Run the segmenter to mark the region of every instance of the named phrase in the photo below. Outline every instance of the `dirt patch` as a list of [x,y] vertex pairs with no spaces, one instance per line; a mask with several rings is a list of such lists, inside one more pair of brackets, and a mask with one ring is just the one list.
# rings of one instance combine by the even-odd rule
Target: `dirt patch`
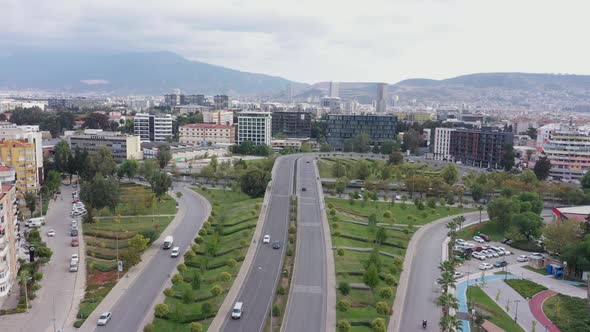
[[354,302],[350,305],[353,307],[368,307],[373,305],[371,303],[363,302]]
[[483,223],[479,224],[476,224],[470,227],[469,230],[471,231],[475,230],[484,225]]
[[116,280],[117,271],[115,270],[107,272],[103,272],[96,270],[93,271],[93,272],[89,274],[88,279],[88,284],[91,285],[101,285],[103,284],[115,282]]

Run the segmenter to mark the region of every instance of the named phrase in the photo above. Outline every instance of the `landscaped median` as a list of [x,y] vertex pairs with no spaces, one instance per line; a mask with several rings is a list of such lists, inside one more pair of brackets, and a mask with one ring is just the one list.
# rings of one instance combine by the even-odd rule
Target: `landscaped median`
[[482,320],[475,322],[481,324],[484,320],[488,320],[506,331],[524,331],[520,325],[515,322],[513,318],[508,315],[501,307],[478,286],[472,285],[467,290],[467,298],[469,302],[473,303],[474,306],[479,315],[477,316]]
[[121,186],[121,200],[116,209],[118,216],[109,216],[108,210],[100,210],[94,218],[94,223],[83,223],[83,232],[86,249],[86,262],[87,270],[85,295],[80,305],[75,327],[80,327],[86,319],[107,295],[117,282],[117,248],[120,259],[124,262],[123,271],[119,273],[119,277],[123,277],[129,268],[139,262],[141,252],[146,249],[163,232],[173,219],[176,209],[174,199],[165,195],[158,203],[149,188],[143,186],[126,184]]
[[152,323],[145,326],[144,331],[205,331],[215,316],[234,280],[248,249],[260,212],[261,199],[254,199],[239,191],[211,190],[202,188],[194,190],[208,199],[213,206],[210,218],[203,225],[191,248],[184,254],[184,263],[178,265],[178,272],[172,278],[173,286],[164,291],[165,298],[164,302],[156,305],[155,312],[156,317]]
[[447,216],[461,213],[463,209],[444,206],[428,207],[424,204],[411,204],[384,202],[367,202],[355,200],[327,199],[328,215],[331,230],[333,247],[336,249],[335,260],[336,280],[338,288],[337,295],[337,318],[339,331],[359,331],[386,330],[396,292],[405,253],[408,243],[416,230],[416,227]]

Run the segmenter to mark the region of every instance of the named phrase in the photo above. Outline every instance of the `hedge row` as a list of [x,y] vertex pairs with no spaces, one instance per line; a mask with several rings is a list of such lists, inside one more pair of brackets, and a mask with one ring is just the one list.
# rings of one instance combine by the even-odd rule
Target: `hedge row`
[[362,276],[366,273],[363,271],[345,271],[341,272],[336,272],[337,275],[341,275],[356,276]]
[[[219,262],[211,264],[208,265],[207,268],[209,270],[217,269],[223,267],[227,265],[227,264],[224,260],[223,262]],[[241,256],[234,259],[238,262],[244,261],[243,260],[246,258],[242,256]]]
[[241,227],[230,230],[224,231],[222,235],[225,236],[230,235],[235,233],[253,228],[257,227],[256,226],[256,224],[250,224]]
[[369,320],[351,320],[349,321],[352,327],[353,326],[361,326],[372,327],[372,322]]
[[[249,218],[243,219],[233,223],[226,223],[225,222],[224,227],[230,227],[235,226],[242,223],[250,221],[256,220],[259,218],[257,217],[251,217]],[[218,223],[213,223],[212,225],[214,228],[217,224]]]
[[239,246],[237,246],[230,249],[220,252],[216,253],[214,257],[218,257],[223,256],[236,250],[239,250],[243,247]]
[[89,250],[88,251],[88,256],[90,257],[94,257],[107,260],[115,260],[116,258],[116,256],[111,255],[102,253],[91,249]]
[[86,236],[93,236],[99,238],[116,239],[118,238],[119,240],[124,239],[129,239],[133,237],[138,233],[134,232],[119,232],[117,237],[117,232],[98,231],[94,230],[89,230],[84,232],[85,237]]
[[[367,239],[350,235],[345,234],[341,234],[338,236],[345,238],[353,240],[355,240],[363,242],[369,242]],[[402,249],[406,249],[406,247],[402,245],[392,243],[388,242],[384,242],[380,244],[383,245],[398,248]]]

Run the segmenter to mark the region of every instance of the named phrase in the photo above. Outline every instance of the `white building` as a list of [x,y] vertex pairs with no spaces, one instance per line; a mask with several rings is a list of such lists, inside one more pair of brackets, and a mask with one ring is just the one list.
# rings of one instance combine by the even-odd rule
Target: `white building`
[[77,147],[81,151],[86,150],[91,155],[95,154],[101,147],[106,147],[111,153],[115,162],[120,162],[131,159],[140,160],[143,158],[140,139],[139,136],[129,135],[122,134],[118,132],[107,132],[95,130],[88,130],[83,133],[76,133],[68,137],[69,143],[72,151],[75,151]]
[[213,123],[221,125],[233,125],[234,123],[233,118],[234,116],[232,111],[218,110],[213,111],[206,111],[202,112],[203,118],[203,123]]
[[134,118],[134,134],[140,137],[141,141],[147,141],[164,142],[172,137],[172,116],[169,114],[153,114],[137,113]]
[[179,128],[179,139],[180,143],[199,144],[205,143],[218,144],[226,144],[230,145],[235,143],[235,127],[232,125],[226,125],[211,123],[198,123],[196,124],[188,124]]
[[435,160],[445,160],[450,161],[452,160],[452,156],[450,152],[451,137],[451,133],[456,130],[453,128],[444,128],[435,128],[434,147],[433,151]]
[[0,122],[0,139],[11,140],[21,140],[23,139],[30,143],[33,143],[35,147],[35,161],[38,175],[39,180],[44,178],[43,165],[43,145],[42,132],[40,132],[38,125],[24,125],[20,126],[7,122]]
[[551,163],[550,175],[556,179],[569,180],[580,180],[590,168],[590,127],[579,127],[566,125],[562,125],[557,129],[549,131],[548,139],[542,143],[542,150]]
[[[0,183],[0,276],[0,304],[6,298],[14,284],[18,283],[17,274],[20,264],[18,260],[18,253],[20,245],[20,238],[18,232],[18,221],[17,217],[18,211],[18,205],[16,199],[16,186],[2,183]],[[15,174],[11,169],[0,164],[0,172],[7,172]]]
[[246,141],[250,141],[257,145],[271,145],[271,141],[272,133],[271,129],[272,123],[272,116],[270,112],[243,111],[243,112],[238,113],[238,138],[237,143],[240,144]]

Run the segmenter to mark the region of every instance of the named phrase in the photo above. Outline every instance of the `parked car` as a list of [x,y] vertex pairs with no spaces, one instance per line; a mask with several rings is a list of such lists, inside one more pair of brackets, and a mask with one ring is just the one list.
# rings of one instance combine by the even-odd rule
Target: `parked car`
[[71,257],[71,261],[79,261],[79,257],[78,254],[72,254]]
[[480,264],[479,267],[480,270],[485,270],[492,269],[493,267],[493,265],[489,263],[483,262],[485,263]]
[[483,250],[483,248],[478,246],[479,247],[475,247],[471,249],[474,251],[479,252]]
[[490,242],[490,238],[487,235],[480,233],[477,235],[485,241],[488,242]]
[[54,230],[50,230],[47,232],[47,236],[49,237],[53,237],[55,236],[55,232]]
[[498,261],[493,264],[493,266],[498,268],[499,267],[504,267],[508,265],[506,261],[502,260],[503,261]]
[[454,274],[454,278],[457,279],[462,277],[465,275],[461,272],[457,271]]
[[71,230],[70,235],[72,237],[78,236],[78,230]]
[[526,255],[519,255],[516,260],[518,261],[516,262],[527,262],[528,260],[528,256]]
[[99,318],[97,324],[99,326],[104,326],[110,321],[112,317],[112,313],[110,312],[104,312]]
[[484,239],[479,236],[474,236],[473,239],[476,242],[480,243],[484,243],[485,241]]
[[174,258],[179,256],[179,249],[180,251],[179,247],[173,247],[171,253],[171,257],[173,257]]
[[270,235],[264,235],[263,240],[263,244],[269,244],[270,242]]
[[79,245],[79,241],[77,237],[73,237],[75,238],[72,238],[71,242],[71,246],[74,247],[80,246]]
[[457,242],[455,243],[459,245],[463,245],[467,242],[466,241],[462,239],[458,239],[454,242]]
[[302,187],[302,191],[306,191],[307,190],[306,187]]
[[482,253],[478,252],[474,252],[470,255],[473,255],[471,256],[480,260],[485,260],[486,258],[486,256]]
[[488,258],[492,258],[494,257],[492,253],[490,251],[486,250],[487,251],[482,251],[483,254]]

